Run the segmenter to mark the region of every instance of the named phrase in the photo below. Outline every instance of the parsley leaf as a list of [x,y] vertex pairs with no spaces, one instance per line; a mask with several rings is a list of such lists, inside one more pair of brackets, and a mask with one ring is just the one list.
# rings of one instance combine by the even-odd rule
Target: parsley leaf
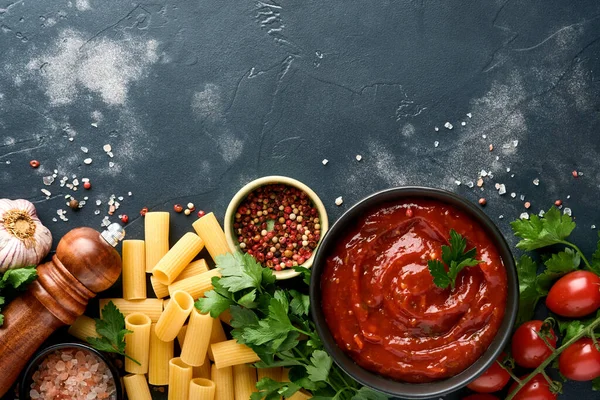
[[[34,281],[37,277],[37,271],[35,267],[23,267],[25,268],[10,269],[5,272],[0,280],[0,306],[10,301],[18,296],[19,292],[25,290],[28,284]],[[0,312],[0,326],[2,326],[4,322],[4,317]]]
[[520,297],[519,298],[519,310],[516,325],[517,327],[524,322],[530,320],[533,316],[536,304],[542,296],[546,296],[547,292],[539,287],[537,280],[537,265],[528,255],[524,255],[517,261],[517,270],[518,276]]
[[309,379],[316,381],[326,381],[329,374],[330,369],[332,365],[332,359],[325,351],[321,350],[314,351],[310,360],[312,365],[308,365],[306,369],[309,375]]
[[[473,258],[476,256],[476,249],[473,248],[465,252],[466,246],[466,239],[452,229],[450,232],[450,246],[443,245],[441,248],[442,252],[442,257],[443,263],[439,260],[432,260],[428,261],[428,267],[430,272],[434,279],[434,284],[439,287],[444,289],[450,286],[454,289],[457,276],[464,268],[474,266],[482,262]],[[449,267],[447,272],[444,263]]]
[[592,380],[592,390],[595,391],[600,391],[600,377],[598,377]]
[[563,336],[562,343],[566,342],[578,334],[591,324],[595,319],[600,318],[600,309],[594,317],[583,320],[567,320],[569,321],[558,320],[559,328]]
[[290,294],[292,295],[292,299],[290,303],[291,310],[294,315],[299,316],[304,316],[308,315],[310,306],[310,299],[308,295],[303,294],[296,290],[289,290]]
[[388,398],[387,396],[381,393],[375,391],[366,387],[362,387],[362,388],[358,390],[356,394],[353,396],[351,400],[387,400]]
[[263,268],[252,256],[247,254],[241,255],[237,253],[234,255],[229,253],[215,257],[216,261],[221,271],[222,278],[219,280],[223,287],[234,292],[249,288],[259,288],[263,278]]
[[95,319],[96,325],[96,331],[100,336],[99,338],[89,337],[86,339],[90,345],[98,350],[120,354],[130,359],[140,365],[138,361],[130,357],[125,354],[125,343],[124,336],[129,333],[133,333],[129,330],[125,329],[125,320],[124,316],[118,309],[112,301],[109,301],[102,310],[101,319]]
[[596,249],[592,256],[591,263],[591,267],[592,271],[599,275],[600,275],[600,232],[598,233],[599,237],[599,241],[598,241]]
[[568,214],[563,214],[555,207],[553,207],[541,218],[534,214],[530,215],[530,219],[521,219],[510,222],[515,235],[521,238],[517,246],[520,249],[529,251],[555,244],[562,243],[571,233],[576,225]]
[[554,281],[568,273],[578,269],[581,261],[580,255],[571,249],[567,248],[563,251],[552,254],[551,258],[545,261],[546,270],[537,278],[538,283],[542,289],[546,291],[549,290]]

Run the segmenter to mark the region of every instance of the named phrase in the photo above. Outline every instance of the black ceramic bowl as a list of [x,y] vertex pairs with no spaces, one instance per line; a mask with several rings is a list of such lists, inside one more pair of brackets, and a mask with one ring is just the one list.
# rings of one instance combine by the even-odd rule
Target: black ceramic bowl
[[38,352],[28,363],[22,375],[19,387],[19,398],[22,400],[30,400],[30,386],[32,382],[32,377],[45,357],[56,350],[61,350],[70,348],[74,348],[89,352],[95,355],[107,365],[115,382],[117,400],[124,400],[123,390],[118,370],[105,355],[88,345],[72,342],[74,343],[62,343],[50,346]]
[[[330,354],[337,365],[353,378],[362,384],[389,395],[409,399],[420,399],[438,397],[462,388],[475,379],[493,363],[508,342],[516,319],[519,298],[517,273],[513,256],[507,243],[500,231],[481,209],[462,197],[443,190],[423,187],[401,187],[382,191],[369,196],[352,207],[335,222],[324,237],[316,255],[312,269],[312,276],[310,288],[311,312],[326,351]],[[354,362],[343,350],[338,347],[327,325],[321,305],[321,297],[320,282],[327,258],[336,245],[339,238],[344,236],[348,228],[361,216],[379,205],[396,201],[400,202],[408,198],[417,198],[433,200],[451,205],[468,215],[480,224],[495,244],[506,269],[508,286],[505,316],[495,337],[488,348],[478,360],[462,372],[448,379],[420,384],[406,383],[389,379],[363,368]]]

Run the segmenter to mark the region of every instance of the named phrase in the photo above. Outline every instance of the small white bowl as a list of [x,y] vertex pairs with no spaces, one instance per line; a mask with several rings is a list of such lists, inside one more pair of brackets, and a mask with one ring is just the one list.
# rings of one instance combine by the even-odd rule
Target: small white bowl
[[[235,215],[240,203],[253,191],[258,188],[266,185],[275,184],[283,184],[297,188],[306,193],[318,211],[321,228],[321,232],[317,247],[318,247],[328,228],[328,219],[326,210],[322,202],[315,192],[306,185],[292,178],[281,176],[267,176],[252,181],[247,184],[236,193],[230,202],[227,208],[224,221],[224,229],[227,242],[232,251],[241,253],[236,235],[234,235],[233,226]],[[273,270],[274,274],[278,280],[289,279],[300,275],[292,268],[279,271]],[[316,248],[314,248],[311,257],[300,266],[307,268],[311,268],[316,252]]]

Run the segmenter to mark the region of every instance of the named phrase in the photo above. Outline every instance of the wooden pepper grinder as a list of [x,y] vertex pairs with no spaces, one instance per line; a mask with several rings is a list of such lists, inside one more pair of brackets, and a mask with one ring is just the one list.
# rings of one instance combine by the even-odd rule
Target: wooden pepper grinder
[[0,397],[4,395],[11,387],[28,361],[41,344],[60,326],[72,324],[78,316],[82,315],[90,298],[94,297],[96,293],[107,289],[117,280],[121,272],[121,257],[114,248],[124,237],[124,230],[119,224],[113,223],[102,233],[87,227],[73,229],[65,235],[59,243],[56,252],[51,261],[37,267],[38,279],[31,284],[26,292],[11,302],[4,310],[5,323],[0,329]]

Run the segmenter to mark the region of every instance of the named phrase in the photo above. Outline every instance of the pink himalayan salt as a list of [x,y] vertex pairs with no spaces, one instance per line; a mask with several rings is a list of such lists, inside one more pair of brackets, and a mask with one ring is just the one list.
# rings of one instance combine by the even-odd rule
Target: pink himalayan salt
[[41,399],[56,400],[60,399],[89,400],[99,399],[116,400],[116,389],[114,380],[111,373],[106,364],[93,353],[72,348],[68,349],[57,350],[45,357],[32,377],[33,382],[30,387],[30,399]]

